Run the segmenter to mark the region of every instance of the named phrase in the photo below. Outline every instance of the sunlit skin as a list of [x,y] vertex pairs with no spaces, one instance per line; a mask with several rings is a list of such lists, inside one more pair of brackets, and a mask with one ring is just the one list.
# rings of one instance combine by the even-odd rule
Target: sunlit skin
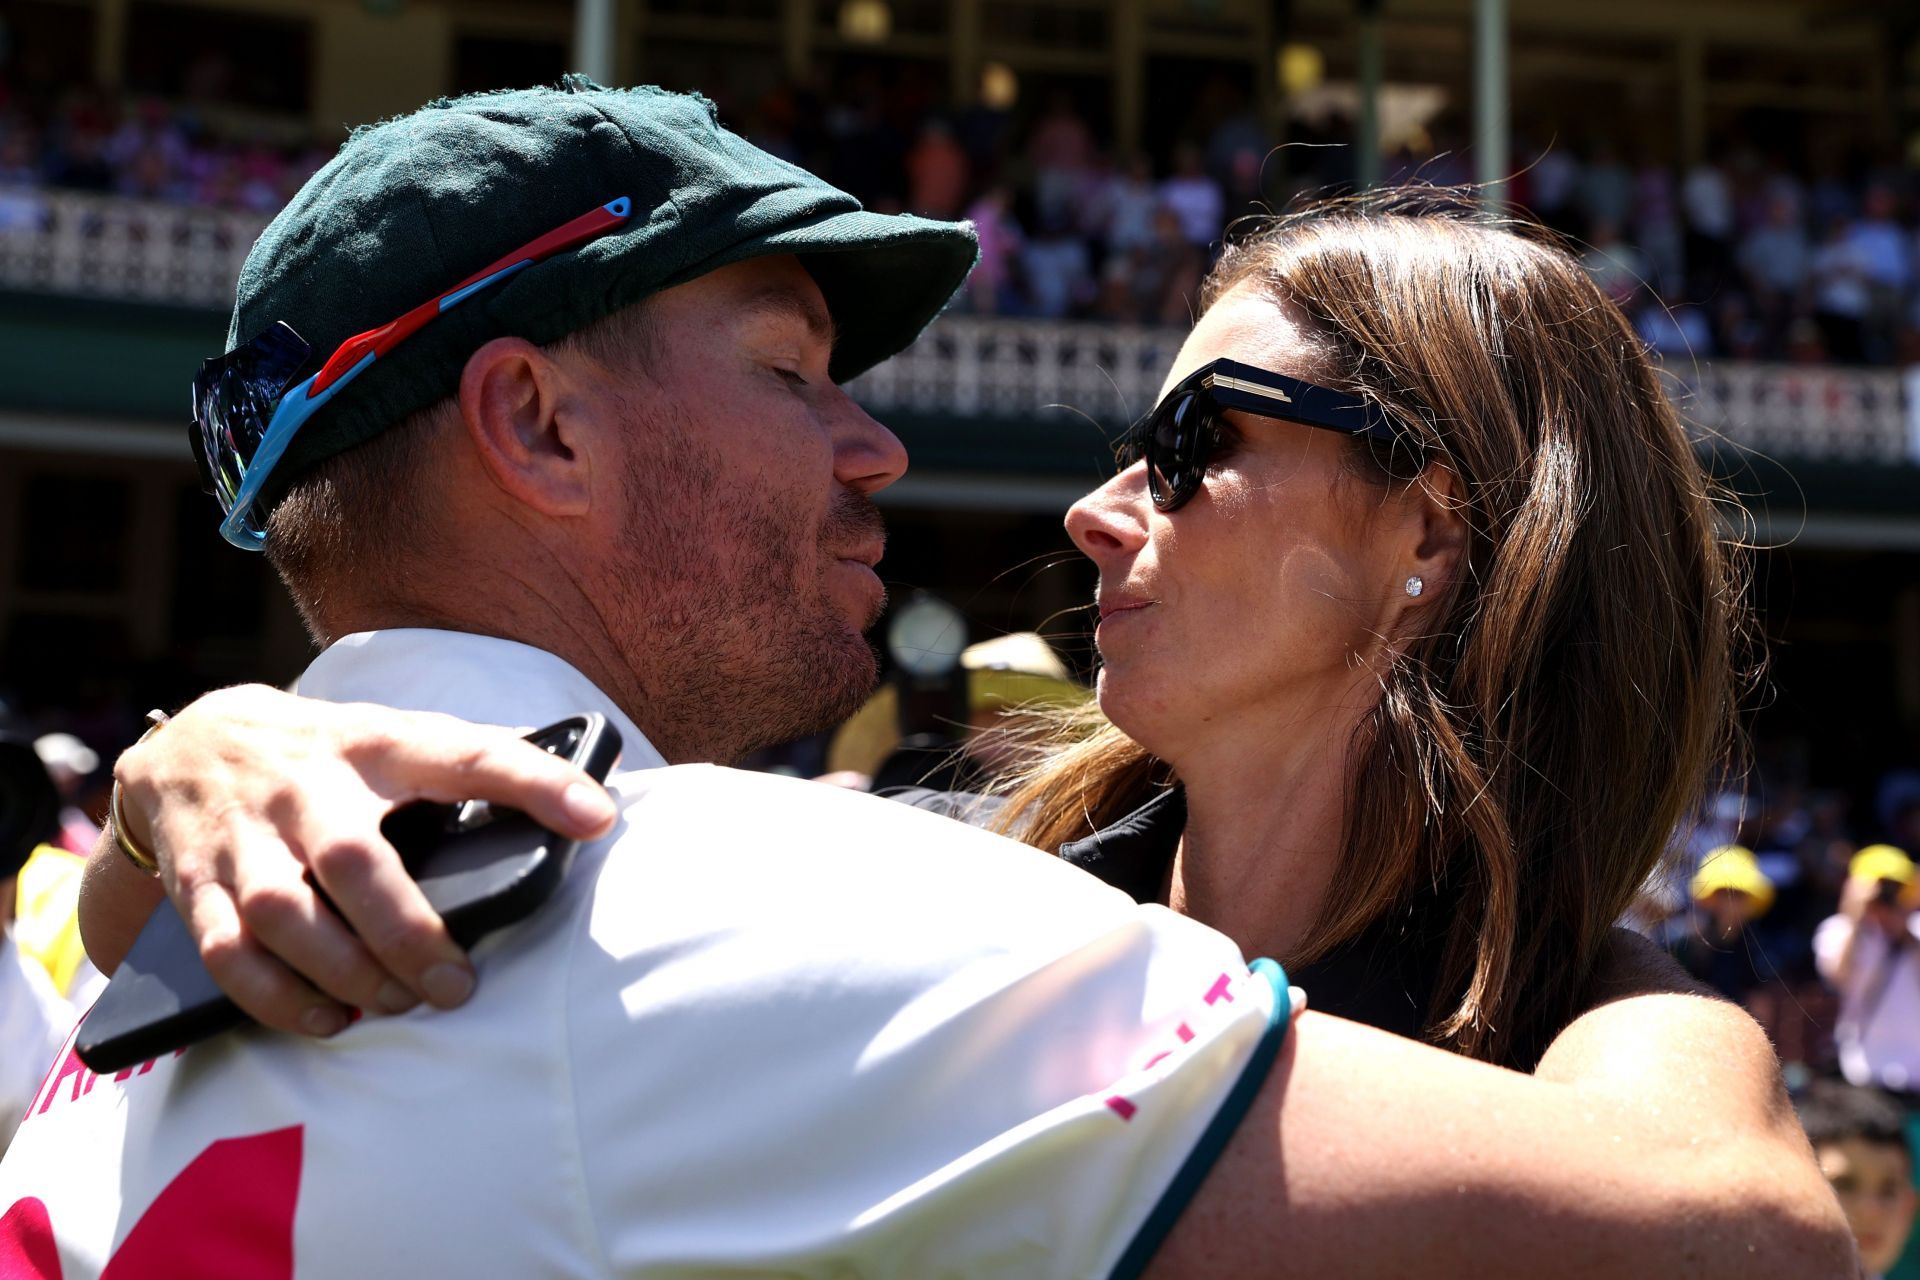
[[[884,529],[869,497],[905,472],[905,447],[828,377],[834,332],[823,296],[796,258],[784,255],[727,266],[654,296],[647,304],[649,349],[614,367],[582,353],[545,351],[513,338],[489,343],[467,362],[461,400],[474,448],[448,448],[449,546],[486,546],[465,585],[426,625],[476,626],[565,654],[627,710],[669,760],[731,760],[768,742],[806,735],[846,715],[873,686],[874,657],[862,634],[881,611],[885,595],[873,569],[884,549]],[[754,709],[752,717],[715,713],[738,702]],[[487,600],[483,621],[458,615]],[[396,607],[382,600],[378,619],[391,622]]]
[[655,296],[651,320],[668,350],[658,364],[665,399],[686,406],[708,406],[717,411],[698,413],[700,438],[724,459],[726,492],[755,494],[764,507],[777,507],[813,535],[802,545],[820,548],[817,561],[794,555],[794,591],[826,598],[861,632],[873,624],[883,599],[873,567],[883,550],[884,534],[879,524],[837,540],[833,528],[833,500],[844,491],[867,495],[897,480],[908,464],[905,448],[894,434],[870,416],[828,375],[834,328],[819,288],[795,258],[781,255],[722,268]]
[[[1451,477],[1430,468],[1427,485],[1381,487],[1350,470],[1347,438],[1331,431],[1233,412],[1234,439],[1218,455],[1196,497],[1175,512],[1162,514],[1151,504],[1144,462],[1128,469],[1071,508],[1067,531],[1099,568],[1099,705],[1112,722],[1176,769],[1188,792],[1189,821],[1168,889],[1169,902],[1232,936],[1248,953],[1285,955],[1312,920],[1334,867],[1342,828],[1345,768],[1355,729],[1380,696],[1379,673],[1393,645],[1404,643],[1416,617],[1442,597],[1465,538],[1461,524],[1432,495],[1450,493]],[[1329,379],[1327,355],[1296,309],[1243,285],[1216,302],[1196,326],[1168,374],[1166,388],[1208,362],[1223,356],[1311,382]],[[1417,600],[1403,589],[1413,574],[1427,587]]]
[[1867,1271],[1876,1276],[1888,1270],[1899,1257],[1913,1224],[1917,1202],[1908,1155],[1896,1146],[1851,1137],[1819,1144],[1816,1151],[1817,1159],[1847,1218]]

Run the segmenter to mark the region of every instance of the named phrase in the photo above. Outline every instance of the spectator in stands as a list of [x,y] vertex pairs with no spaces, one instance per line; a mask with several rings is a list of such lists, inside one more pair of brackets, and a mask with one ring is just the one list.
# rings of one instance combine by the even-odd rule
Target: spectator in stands
[[1098,235],[1109,254],[1122,255],[1147,249],[1155,239],[1155,219],[1160,207],[1159,195],[1154,183],[1151,159],[1143,153],[1134,152],[1107,179],[1096,201]]
[[980,314],[998,314],[1017,307],[1012,293],[1015,269],[1023,242],[1021,230],[1011,214],[1011,195],[1005,186],[993,185],[967,210],[967,217],[974,225],[979,239],[979,259],[968,280],[965,291],[969,308]]
[[1163,205],[1172,210],[1187,241],[1204,249],[1219,239],[1223,228],[1224,198],[1220,186],[1205,171],[1200,151],[1190,144],[1183,144],[1176,150],[1173,174],[1160,186],[1160,198]]
[[1898,1261],[1912,1228],[1915,1214],[1914,1155],[1899,1105],[1880,1091],[1829,1080],[1816,1080],[1795,1099],[1795,1108],[1820,1165],[1847,1218],[1869,1280],[1877,1280]]
[[99,755],[77,737],[68,733],[48,733],[34,739],[34,749],[53,782],[61,802],[57,843],[63,848],[82,857],[90,855],[100,830],[80,806],[81,791],[99,766]]
[[1770,910],[1776,894],[1772,882],[1760,869],[1750,849],[1729,844],[1709,852],[1689,886],[1693,912],[1688,927],[1680,938],[1674,953],[1690,974],[1743,1006],[1749,995],[1774,977],[1774,967],[1747,926]]
[[1864,360],[1867,350],[1866,327],[1873,303],[1869,263],[1859,241],[1853,235],[1853,223],[1844,217],[1835,217],[1829,222],[1822,240],[1809,259],[1808,282],[1812,312],[1827,357],[1842,363],[1858,363]]
[[1557,230],[1578,235],[1586,230],[1580,223],[1575,195],[1580,180],[1580,163],[1570,149],[1557,141],[1537,151],[1526,169],[1531,195],[1530,208],[1545,224]]
[[1192,322],[1192,305],[1206,268],[1201,248],[1192,241],[1179,214],[1173,207],[1163,204],[1155,215],[1155,241],[1138,260],[1138,273],[1134,293],[1141,306],[1140,319],[1147,323],[1171,326],[1184,326]]
[[1581,264],[1599,287],[1615,304],[1625,308],[1648,280],[1649,264],[1636,247],[1621,239],[1619,224],[1609,221],[1596,221],[1591,226],[1589,246],[1581,258]]
[[1648,260],[1649,279],[1662,289],[1684,288],[1684,243],[1672,173],[1663,165],[1650,163],[1641,165],[1635,179],[1634,204],[1631,227],[1634,240]]
[[191,147],[189,139],[177,116],[158,100],[147,99],[137,103],[106,145],[106,159],[119,172],[115,186],[118,193],[142,199],[178,200],[184,197],[181,179]]
[[964,207],[969,174],[967,157],[946,121],[935,117],[926,123],[905,161],[909,184],[908,207],[911,212],[938,219],[954,219]]
[[1727,172],[1714,160],[1707,157],[1688,170],[1681,187],[1681,203],[1684,215],[1686,242],[1685,256],[1688,269],[1693,277],[1688,290],[1697,296],[1711,296],[1730,263],[1735,229],[1735,211],[1732,187]]
[[1813,941],[1819,972],[1840,995],[1841,1007],[1837,1036],[1842,1071],[1849,1082],[1920,1094],[1920,915],[1914,864],[1903,850],[1887,845],[1872,845],[1852,858],[1838,913],[1821,923]]
[[1736,254],[1742,280],[1752,303],[1752,313],[1762,328],[1769,354],[1784,346],[1786,332],[1807,281],[1811,262],[1811,250],[1800,214],[1798,201],[1788,194],[1776,191],[1767,204],[1763,222],[1743,236]]
[[1093,299],[1094,288],[1091,260],[1087,243],[1061,214],[1043,215],[1040,231],[1026,242],[1021,259],[1031,315],[1045,319],[1063,319],[1076,314]]
[[1867,189],[1861,218],[1850,226],[1849,236],[1862,261],[1869,298],[1863,335],[1866,359],[1878,363],[1891,359],[1894,333],[1900,321],[1904,293],[1913,275],[1906,233],[1895,220],[1896,196],[1887,186],[1875,185]]
[[1664,295],[1648,289],[1643,300],[1630,314],[1635,330],[1652,351],[1667,359],[1687,360],[1707,357],[1716,353],[1713,333],[1705,311],[1674,292]]
[[1626,226],[1634,210],[1635,181],[1633,173],[1621,160],[1613,143],[1603,140],[1596,144],[1589,162],[1580,177],[1576,190],[1576,200],[1588,227],[1595,228],[1603,224],[1618,228]]
[[1717,336],[1716,351],[1735,360],[1748,361],[1777,358],[1784,343],[1784,333],[1771,336],[1753,310],[1752,303],[1744,292],[1730,289],[1717,299],[1713,316],[1713,330]]
[[1097,147],[1090,128],[1079,112],[1071,94],[1062,89],[1051,96],[1046,114],[1038,121],[1027,143],[1027,157],[1033,176],[1034,196],[1042,223],[1071,219],[1073,206],[1089,171],[1093,168]]
[[1262,174],[1265,160],[1272,144],[1268,133],[1237,88],[1225,87],[1229,103],[1227,113],[1210,135],[1206,150],[1206,168],[1222,189],[1227,207],[1235,217],[1250,211],[1249,206],[1260,200]]

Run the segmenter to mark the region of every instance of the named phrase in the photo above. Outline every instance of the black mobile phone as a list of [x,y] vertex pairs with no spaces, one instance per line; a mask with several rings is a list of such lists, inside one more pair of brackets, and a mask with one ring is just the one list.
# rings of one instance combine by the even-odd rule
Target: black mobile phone
[[[557,836],[517,810],[495,809],[479,800],[450,805],[419,803],[399,808],[382,823],[382,833],[394,846],[457,943],[468,948],[489,933],[528,916],[552,895],[564,878],[580,843]],[[79,1028],[75,1047],[81,1061],[98,1074],[121,1071],[251,1021],[217,986],[202,964],[194,941],[170,900],[163,899]],[[603,782],[621,751],[620,735],[596,712],[567,719],[528,735],[529,740],[570,761]]]

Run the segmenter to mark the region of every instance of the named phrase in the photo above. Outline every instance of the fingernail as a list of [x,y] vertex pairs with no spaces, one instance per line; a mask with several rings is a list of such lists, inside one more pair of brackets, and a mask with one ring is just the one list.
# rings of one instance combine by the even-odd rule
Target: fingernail
[[570,819],[584,827],[595,828],[611,819],[614,812],[611,798],[603,788],[576,782],[568,785],[562,796],[562,806]]
[[376,995],[376,1002],[382,1011],[389,1015],[396,1015],[407,1012],[419,1003],[419,998],[413,993],[396,982],[389,980],[382,985]]
[[469,969],[449,963],[431,966],[422,976],[422,985],[432,1003],[443,1009],[455,1007],[465,1002],[474,990],[474,977]]
[[329,1006],[314,1006],[305,1011],[301,1019],[303,1029],[311,1035],[322,1038],[330,1037],[340,1032],[348,1023],[346,1015],[337,1008]]

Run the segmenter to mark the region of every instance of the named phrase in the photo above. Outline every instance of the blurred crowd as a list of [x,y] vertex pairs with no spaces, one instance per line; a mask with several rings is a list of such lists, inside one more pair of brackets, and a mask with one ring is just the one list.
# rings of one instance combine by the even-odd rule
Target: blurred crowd
[[[1295,125],[1284,146],[1231,87],[1213,86],[1186,106],[1186,125],[1156,154],[1117,152],[1071,92],[1053,90],[1026,112],[980,106],[950,112],[922,80],[853,73],[824,88],[790,83],[747,101],[719,93],[722,117],[764,148],[823,174],[876,209],[973,220],[981,232],[981,259],[961,304],[981,314],[1177,325],[1187,322],[1192,297],[1227,224],[1243,214],[1282,207],[1295,196],[1350,188],[1353,160],[1345,119]],[[1920,363],[1920,184],[1910,167],[1784,155],[1733,136],[1686,170],[1624,154],[1610,143],[1516,142],[1512,200],[1583,247],[1583,262],[1664,356],[1858,364]],[[0,188],[55,187],[258,212],[275,211],[327,157],[327,148],[223,135],[201,108],[80,91],[40,106],[10,97],[0,83]],[[1472,164],[1459,136],[1437,123],[1429,137],[1386,158],[1386,177],[1445,185],[1472,180]]]
[[123,99],[96,91],[75,91],[44,112],[8,98],[0,89],[0,187],[30,189],[48,187],[259,213],[275,213],[329,157],[333,148],[314,144],[280,145],[260,138],[236,139],[220,133],[199,110],[148,99]]
[[1920,359],[1920,192],[1913,170],[1891,165],[1848,173],[1831,163],[1798,163],[1736,139],[1684,171],[1632,160],[1603,144],[1584,157],[1564,146],[1537,151],[1514,185],[1516,201],[1586,246],[1582,260],[1599,283],[1627,310],[1644,340],[1664,355],[1846,364],[1911,363]]
[[1637,911],[1637,925],[1665,944],[1695,977],[1747,1007],[1768,1029],[1786,1062],[1809,1074],[1840,1072],[1856,1084],[1872,1084],[1920,1096],[1920,877],[1910,854],[1920,850],[1920,769],[1892,770],[1878,783],[1870,813],[1856,815],[1842,792],[1769,787],[1763,797],[1727,792],[1712,798],[1684,839],[1673,865],[1653,883]]
[[1852,1226],[1868,1277],[1920,1276],[1920,1247],[1910,1238],[1916,1207],[1914,1152],[1920,1148],[1920,872],[1910,854],[1920,850],[1920,770],[1900,768],[1880,779],[1869,814],[1855,815],[1841,792],[1764,788],[1758,797],[1729,792],[1710,798],[1682,843],[1670,868],[1650,885],[1631,922],[1664,944],[1695,978],[1745,1007],[1765,1027],[1783,1062],[1803,1126]]

